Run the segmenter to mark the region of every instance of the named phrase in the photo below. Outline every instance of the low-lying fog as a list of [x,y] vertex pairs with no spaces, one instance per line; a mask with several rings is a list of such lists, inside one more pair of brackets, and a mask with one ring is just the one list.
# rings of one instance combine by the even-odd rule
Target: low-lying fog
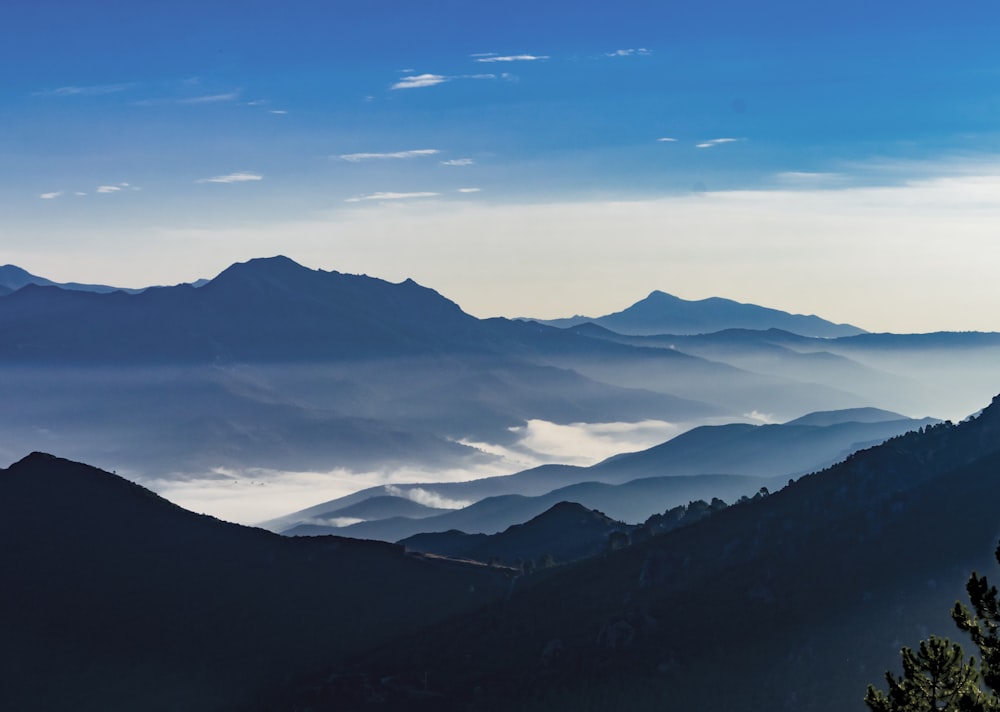
[[[472,468],[444,469],[405,467],[379,471],[352,471],[338,468],[327,472],[291,472],[267,469],[238,470],[218,468],[206,476],[141,480],[143,484],[184,508],[240,523],[254,524],[370,487],[390,484],[462,481],[512,473],[547,463],[562,463],[586,466],[620,453],[641,450],[660,443],[703,423],[673,423],[651,420],[634,423],[578,423],[562,425],[541,420],[530,420],[523,426],[511,429],[518,438],[515,444],[503,446],[489,443],[466,443],[496,456],[493,462]],[[467,506],[469,502],[449,500],[421,490],[407,492],[406,496],[428,506],[455,508]]]

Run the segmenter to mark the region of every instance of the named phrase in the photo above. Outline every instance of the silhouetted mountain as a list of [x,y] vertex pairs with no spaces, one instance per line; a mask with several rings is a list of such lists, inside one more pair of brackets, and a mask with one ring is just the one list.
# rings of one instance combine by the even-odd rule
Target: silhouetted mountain
[[467,534],[454,530],[438,534],[419,534],[398,542],[408,550],[474,559],[483,562],[497,562],[510,566],[520,566],[528,561],[532,565],[570,562],[607,550],[609,546],[609,538],[613,532],[627,533],[631,528],[598,512],[575,503],[563,501],[555,504],[544,512],[522,524],[513,525],[502,532],[491,535]]
[[[32,274],[17,266],[8,264],[0,267],[0,296],[15,291],[29,284],[40,286],[52,286],[67,290],[101,293],[120,291],[135,294],[143,291],[147,288],[126,288],[97,284],[89,284],[74,282],[68,282],[60,283]],[[190,284],[194,286],[200,286],[208,280],[198,280]]]
[[[865,686],[898,664],[898,649],[932,633],[955,636],[949,612],[972,568],[997,576],[992,558],[998,533],[995,503],[1000,492],[1000,400],[999,396],[979,416],[956,426],[946,422],[904,435],[851,456],[846,462],[799,480],[776,493],[726,508],[700,523],[556,571],[489,610],[448,621],[376,653],[359,657],[348,669],[377,685],[388,674],[397,682],[421,675],[443,708],[478,710],[625,709],[641,712],[666,709],[860,711]],[[333,703],[312,707],[319,712],[346,708]]]
[[835,324],[813,315],[797,315],[777,310],[716,297],[694,301],[685,300],[661,291],[654,291],[647,297],[622,311],[595,318],[579,316],[564,319],[538,320],[542,323],[565,328],[590,322],[622,334],[640,335],[659,334],[701,334],[736,328],[759,330],[776,328],[807,336],[814,336],[823,338],[861,334],[863,330],[847,324]]
[[9,710],[237,710],[260,700],[286,681],[442,617],[495,599],[508,587],[501,573],[482,567],[467,567],[406,555],[400,546],[335,538],[292,539],[192,514],[123,479],[91,467],[36,453],[0,472],[0,556],[5,572],[0,594],[0,701]]

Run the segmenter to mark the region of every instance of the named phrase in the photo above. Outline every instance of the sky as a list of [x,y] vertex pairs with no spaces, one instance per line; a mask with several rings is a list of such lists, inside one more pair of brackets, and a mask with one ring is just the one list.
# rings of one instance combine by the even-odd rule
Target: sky
[[994,277],[1000,253],[1000,9],[994,0],[953,4],[915,2],[594,2],[322,2],[314,0],[142,3],[107,0],[8,0],[0,14],[0,259],[50,279],[135,287],[212,277],[233,262],[282,253],[310,267],[418,282],[436,289],[476,316],[554,317],[615,312],[658,289],[689,299],[719,296],[851,323],[873,331],[1000,330],[1000,290]]

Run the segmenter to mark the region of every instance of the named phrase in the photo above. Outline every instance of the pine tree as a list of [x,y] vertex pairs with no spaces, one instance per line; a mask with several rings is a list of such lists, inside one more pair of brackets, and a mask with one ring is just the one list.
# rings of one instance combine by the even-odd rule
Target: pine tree
[[[966,659],[960,645],[936,636],[921,642],[918,652],[906,647],[902,651],[903,674],[900,678],[887,671],[888,694],[869,685],[864,701],[872,712],[1000,712],[1000,602],[997,588],[990,585],[986,577],[973,572],[966,587],[973,610],[960,603],[956,604],[951,614],[959,629],[969,634],[980,653],[980,663],[973,657]],[[1000,563],[1000,545],[994,554]]]
[[983,694],[977,684],[980,675],[974,658],[966,659],[961,646],[944,638],[933,636],[921,642],[916,652],[909,648],[902,648],[903,675],[898,677],[887,671],[888,694],[869,685],[864,702],[873,712],[962,712],[966,710],[974,710]]

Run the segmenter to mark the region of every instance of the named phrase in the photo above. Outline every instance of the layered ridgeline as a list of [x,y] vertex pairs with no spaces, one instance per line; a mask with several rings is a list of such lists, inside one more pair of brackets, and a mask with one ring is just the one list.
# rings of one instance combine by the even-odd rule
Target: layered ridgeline
[[762,425],[738,424],[699,427],[646,450],[614,456],[590,467],[546,465],[510,475],[463,482],[404,484],[373,487],[262,524],[267,528],[292,535],[339,534],[347,536],[395,541],[424,532],[442,532],[455,529],[471,534],[492,534],[538,515],[557,503],[569,500],[603,512],[614,519],[636,524],[665,508],[717,497],[730,502],[764,488],[778,489],[792,478],[833,464],[857,450],[940,421],[933,419],[911,419],[886,411],[868,408],[829,412],[817,412],[783,424]]
[[30,450],[53,451],[142,479],[262,469],[280,471],[384,471],[398,468],[513,471],[497,453],[518,451],[531,463],[558,461],[557,449],[537,451],[524,426],[533,420],[564,425],[611,423],[627,428],[646,419],[688,426],[721,421],[785,421],[813,411],[874,406],[914,416],[957,417],[972,410],[992,388],[1000,342],[996,334],[881,335],[817,338],[780,331],[727,331],[705,336],[626,337],[594,325],[569,329],[503,319],[476,319],[439,293],[408,280],[397,285],[370,277],[312,270],[279,256],[234,265],[200,287],[190,285],[99,293],[29,283],[0,297],[0,364],[4,402],[16,405],[0,410],[0,458],[11,462]]
[[[958,425],[942,423],[897,437],[775,491],[732,504],[694,504],[653,519],[641,535],[574,503],[557,505],[533,521],[494,536],[446,542],[502,564],[491,567],[405,553],[401,546],[331,537],[289,538],[193,515],[114,475],[47,455],[34,454],[0,472],[0,555],[9,574],[0,590],[0,688],[10,709],[387,710],[630,709],[861,710],[865,686],[898,660],[898,648],[952,627],[948,612],[971,569],[989,570],[1000,526],[994,507],[1000,488],[1000,396],[978,416]],[[589,556],[574,564],[551,567],[556,552],[566,560]]]
[[407,555],[400,546],[336,538],[292,539],[190,513],[123,479],[88,466],[36,453],[0,471],[0,558],[4,571],[0,600],[0,705],[4,710],[66,710],[101,712],[145,710],[238,710],[260,701],[293,679],[462,610],[471,610],[506,593],[508,585],[504,572]]
[[[701,521],[575,564],[528,575],[504,604],[448,621],[313,678],[310,686],[290,687],[279,710],[413,709],[414,698],[391,698],[391,692],[410,684],[440,710],[536,710],[791,709],[821,712],[862,711],[865,687],[898,662],[898,650],[934,632],[953,634],[949,611],[972,569],[991,572],[1000,524],[995,505],[1000,492],[1000,396],[977,417],[957,425],[944,423],[891,439],[826,470],[802,478],[775,493],[719,509]],[[339,699],[330,689],[348,673],[371,691],[367,698]],[[376,706],[382,690],[396,705]]]

